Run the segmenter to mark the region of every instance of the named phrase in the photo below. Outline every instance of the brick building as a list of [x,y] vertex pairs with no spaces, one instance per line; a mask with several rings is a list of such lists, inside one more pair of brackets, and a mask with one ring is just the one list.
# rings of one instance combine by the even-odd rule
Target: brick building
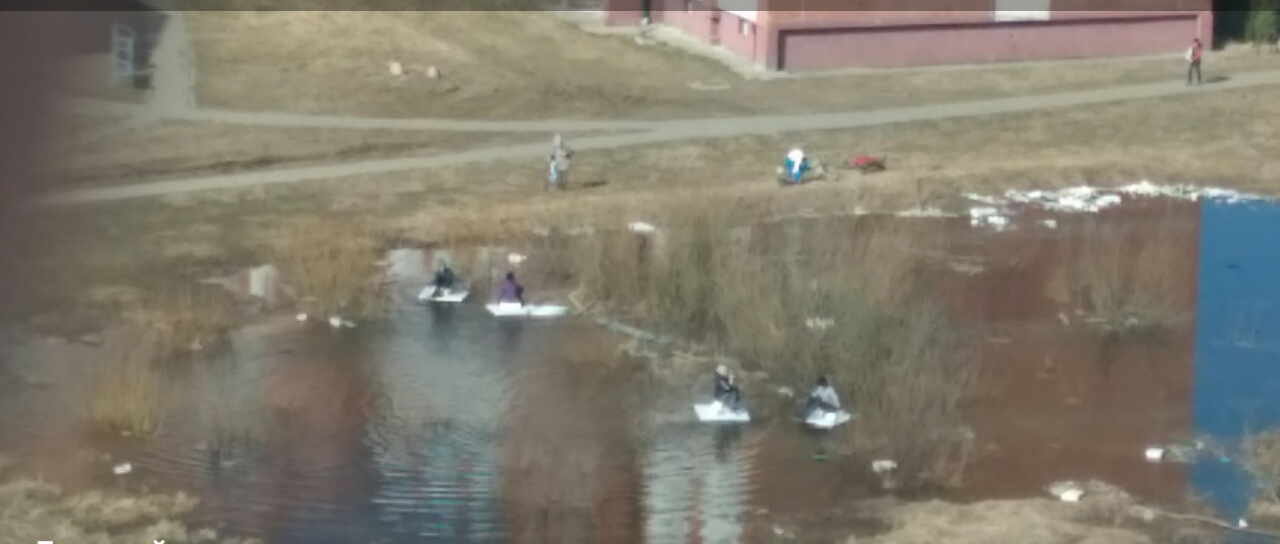
[[1120,3],[1097,0],[915,0],[907,4],[885,0],[605,0],[606,21],[615,25],[640,24],[647,16],[652,22],[672,26],[711,45],[721,47],[769,70],[810,71],[857,67],[883,67],[998,62],[1179,53],[1193,37],[1212,44],[1213,21],[1212,0],[1129,0]]

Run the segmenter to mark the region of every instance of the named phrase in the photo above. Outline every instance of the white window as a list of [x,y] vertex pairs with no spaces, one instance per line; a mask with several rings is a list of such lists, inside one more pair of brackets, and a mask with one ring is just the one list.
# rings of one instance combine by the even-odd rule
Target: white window
[[741,19],[754,23],[757,21],[757,16],[758,0],[721,0],[717,3],[717,7],[723,11],[733,14]]
[[994,20],[998,22],[1009,21],[1044,21],[1050,19],[1050,0],[995,0]]
[[745,19],[740,19],[739,24],[740,34],[744,36],[750,35],[752,30],[752,23]]

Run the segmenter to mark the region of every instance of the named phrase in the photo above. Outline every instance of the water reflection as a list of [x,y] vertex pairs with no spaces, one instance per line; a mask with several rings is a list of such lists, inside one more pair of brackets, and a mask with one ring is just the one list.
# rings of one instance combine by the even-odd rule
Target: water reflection
[[[428,253],[400,249],[391,258],[399,304],[386,321],[352,331],[306,330],[292,321],[258,324],[238,333],[224,356],[173,374],[174,415],[153,443],[106,444],[121,458],[133,460],[138,478],[198,493],[204,501],[197,523],[225,522],[227,529],[281,544],[373,542],[483,542],[734,543],[751,541],[759,512],[782,515],[818,511],[871,493],[862,465],[813,461],[820,439],[790,425],[758,422],[744,428],[696,425],[683,397],[670,406],[633,389],[635,377],[607,364],[615,340],[586,323],[495,321],[477,304],[423,306],[412,302],[430,272]],[[1178,498],[1187,492],[1184,468],[1144,463],[1142,447],[1191,433],[1194,388],[1194,431],[1228,437],[1280,421],[1280,377],[1271,361],[1280,333],[1280,255],[1257,249],[1280,239],[1280,210],[1263,206],[1230,207],[1205,202],[1203,231],[1193,220],[1197,209],[1108,211],[1096,221],[1123,223],[1140,233],[1164,229],[1177,234],[1167,241],[1179,257],[1165,268],[1173,308],[1198,307],[1194,338],[1195,380],[1192,384],[1192,330],[1182,325],[1142,338],[1082,332],[1079,298],[1060,276],[1084,242],[1079,218],[1059,217],[1056,229],[1016,230],[996,235],[943,221],[918,223],[939,235],[929,247],[914,247],[932,266],[928,283],[976,341],[985,389],[964,408],[983,449],[965,475],[971,497],[1028,496],[1056,479],[1100,477],[1148,498]],[[23,390],[0,400],[0,444],[64,478],[92,481],[102,467],[69,460],[80,427],[53,390]],[[1210,463],[1193,468],[1191,482],[1228,513],[1242,510],[1250,484],[1232,464]],[[755,232],[766,249],[799,251],[812,240],[796,224]],[[495,270],[486,251],[455,251],[458,267],[481,284]],[[87,361],[36,353],[12,358],[43,361],[58,384]],[[250,437],[242,443],[217,439],[226,432]],[[1199,295],[1194,257],[1199,246]]]

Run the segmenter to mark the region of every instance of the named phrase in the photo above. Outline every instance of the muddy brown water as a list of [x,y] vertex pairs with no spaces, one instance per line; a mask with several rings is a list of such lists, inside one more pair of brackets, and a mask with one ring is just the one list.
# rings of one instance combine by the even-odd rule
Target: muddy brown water
[[[688,403],[656,405],[635,375],[599,370],[600,348],[619,341],[585,321],[496,322],[477,304],[435,308],[405,302],[384,322],[350,331],[314,330],[288,320],[257,323],[237,333],[227,351],[166,376],[172,412],[155,438],[96,437],[77,422],[76,379],[94,359],[95,349],[38,340],[14,352],[6,364],[15,373],[40,376],[49,387],[10,387],[0,399],[0,452],[18,458],[23,472],[75,489],[139,485],[191,492],[203,501],[194,522],[277,543],[434,542],[755,542],[772,537],[772,519],[801,517],[876,494],[861,468],[811,459],[820,438],[784,421],[760,421],[738,429],[697,425]],[[1197,211],[1193,205],[1130,206],[1092,216],[1022,214],[1010,233],[970,228],[965,219],[893,219],[937,232],[939,258],[930,283],[973,338],[981,377],[978,395],[964,406],[979,446],[955,498],[965,500],[1039,495],[1047,483],[1063,479],[1101,478],[1154,501],[1174,501],[1186,495],[1186,472],[1177,466],[1147,464],[1140,455],[1144,446],[1190,433],[1191,335],[1187,326],[1137,340],[1117,340],[1062,323],[1080,319],[1073,304],[1055,293],[1054,272],[1066,265],[1082,221],[1113,223],[1142,232],[1172,229],[1189,235],[1169,238],[1191,257],[1170,271],[1173,283],[1186,289],[1186,311],[1194,304]],[[216,446],[213,412],[224,413],[261,438],[254,446]],[[395,265],[405,299],[424,283],[431,260],[412,251]],[[126,477],[111,476],[111,464],[128,461],[135,471]],[[1051,217],[1058,223],[1053,230],[1038,222]]]
[[[171,413],[156,437],[97,437],[77,421],[77,377],[96,357],[93,348],[40,340],[14,356],[14,370],[49,382],[49,387],[16,387],[0,401],[0,452],[17,458],[24,473],[77,490],[114,487],[184,490],[202,499],[193,522],[276,543],[429,542],[735,542],[762,531],[764,513],[799,512],[866,492],[865,485],[850,485],[836,464],[813,463],[815,437],[788,426],[764,425],[738,430],[694,424],[690,405],[643,408],[643,393],[628,380],[611,378],[589,368],[600,345],[616,346],[617,341],[589,322],[496,322],[478,305],[443,308],[406,304],[381,324],[349,331],[310,330],[288,319],[255,324],[237,333],[226,353],[167,375]],[[262,438],[258,445],[215,448],[210,407],[248,419],[237,424],[258,429]],[[133,473],[119,478],[110,474],[113,463],[131,462]]]

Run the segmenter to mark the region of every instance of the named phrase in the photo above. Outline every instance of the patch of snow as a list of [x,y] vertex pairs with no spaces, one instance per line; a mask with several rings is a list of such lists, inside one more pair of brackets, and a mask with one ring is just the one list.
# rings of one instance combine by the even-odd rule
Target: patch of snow
[[932,218],[955,217],[957,215],[948,213],[936,208],[914,208],[901,211],[895,213],[896,216],[901,217]]
[[113,467],[113,473],[118,476],[126,475],[131,473],[133,469],[132,465],[129,463],[123,463]]
[[1009,218],[1001,214],[998,209],[991,207],[970,208],[969,213],[971,226],[978,227],[989,227],[999,231],[1003,231],[1010,226],[1010,222]]
[[1009,204],[1035,205],[1048,210],[1070,213],[1094,213],[1121,204],[1124,197],[1161,197],[1195,201],[1202,199],[1211,199],[1233,203],[1245,201],[1266,200],[1263,196],[1215,187],[1199,187],[1191,185],[1157,185],[1145,180],[1140,182],[1112,189],[1082,186],[1053,190],[1007,190],[1002,197],[969,193],[965,195],[969,200],[990,206],[1003,206]]

